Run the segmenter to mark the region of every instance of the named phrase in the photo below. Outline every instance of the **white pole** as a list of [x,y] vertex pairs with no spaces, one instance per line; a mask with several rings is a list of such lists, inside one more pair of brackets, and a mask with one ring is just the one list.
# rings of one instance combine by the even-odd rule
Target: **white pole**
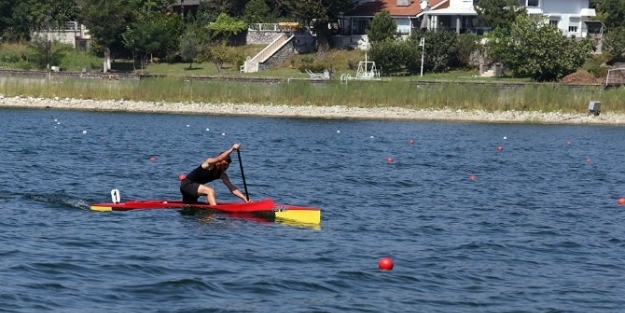
[[420,45],[422,48],[421,65],[421,70],[420,74],[421,78],[423,75],[424,57],[425,39],[425,38],[424,37],[420,39]]

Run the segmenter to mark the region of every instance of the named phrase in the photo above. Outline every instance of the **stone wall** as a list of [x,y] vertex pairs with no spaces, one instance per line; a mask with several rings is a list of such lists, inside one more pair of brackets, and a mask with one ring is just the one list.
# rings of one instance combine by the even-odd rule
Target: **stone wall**
[[262,44],[267,45],[274,41],[276,38],[282,34],[281,32],[271,31],[264,31],[248,30],[246,33],[245,42],[247,45]]
[[289,60],[292,55],[297,54],[307,53],[316,51],[316,37],[309,35],[296,35],[293,39],[288,42],[282,47],[266,61],[263,63],[259,64],[259,69],[260,71],[272,68],[277,66]]
[[[282,34],[282,32],[270,31],[262,31],[248,30],[246,34],[245,40],[245,44],[251,45],[254,44],[258,44],[267,45],[274,41],[276,38]],[[306,53],[311,52],[316,50],[316,37],[308,34],[296,34],[294,40],[294,48],[297,53]],[[287,36],[291,36],[288,33]]]
[[283,63],[289,59],[295,52],[294,44],[294,40],[290,40],[275,53],[265,62],[259,64],[259,71],[266,70],[279,65]]

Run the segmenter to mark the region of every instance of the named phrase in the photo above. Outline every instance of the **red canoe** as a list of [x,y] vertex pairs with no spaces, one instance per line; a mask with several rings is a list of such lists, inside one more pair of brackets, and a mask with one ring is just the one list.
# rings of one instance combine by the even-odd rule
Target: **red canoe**
[[90,209],[96,211],[122,211],[152,209],[181,209],[189,211],[200,210],[209,210],[232,214],[239,214],[251,216],[256,216],[268,219],[289,221],[306,224],[312,224],[316,225],[320,224],[321,214],[321,210],[317,208],[290,205],[278,204],[274,203],[271,199],[265,199],[248,203],[241,202],[231,203],[219,203],[214,206],[200,203],[196,204],[185,204],[178,200],[152,200],[130,201],[113,203],[98,203],[90,205]]

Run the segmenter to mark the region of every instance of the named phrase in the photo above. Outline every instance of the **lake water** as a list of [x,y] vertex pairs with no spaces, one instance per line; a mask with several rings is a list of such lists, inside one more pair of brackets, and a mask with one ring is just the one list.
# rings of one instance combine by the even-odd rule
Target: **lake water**
[[[625,206],[618,206],[617,199],[625,196],[625,129],[621,127],[444,123],[434,122],[298,119],[0,109],[0,312],[518,312],[615,312],[625,310]],[[187,173],[202,161],[236,142],[243,143],[241,154],[251,199],[271,198],[278,202],[320,207],[323,215],[320,229],[255,221],[218,214],[185,217],[175,210],[96,213],[88,210],[89,203],[110,201],[110,189],[118,188],[123,199],[178,198],[178,174]],[[393,271],[379,271],[378,260],[387,255],[396,263]],[[214,182],[220,201],[236,201],[221,183]],[[239,166],[229,168],[231,180],[243,189]]]

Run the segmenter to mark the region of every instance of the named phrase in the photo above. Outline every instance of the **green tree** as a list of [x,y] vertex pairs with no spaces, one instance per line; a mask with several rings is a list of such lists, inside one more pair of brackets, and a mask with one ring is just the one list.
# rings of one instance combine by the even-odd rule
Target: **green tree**
[[513,71],[516,77],[529,77],[537,81],[555,81],[575,71],[582,66],[587,56],[592,51],[593,43],[588,39],[580,41],[563,36],[561,31],[554,25],[545,25],[542,17],[533,19],[528,16],[519,16],[510,30],[495,29],[488,37],[489,54],[491,58],[503,61],[506,67]]
[[223,41],[214,42],[210,44],[206,45],[200,54],[199,59],[202,61],[209,61],[213,63],[216,67],[220,75],[222,74],[224,63],[236,63],[242,56],[232,47],[228,46],[226,40],[221,40]]
[[82,0],[81,5],[80,20],[89,30],[94,46],[100,46],[104,56],[103,69],[105,73],[111,69],[111,64],[112,56],[122,52],[125,48],[122,42],[122,35],[126,29],[126,27],[132,20],[132,8],[122,0],[109,0],[105,1],[95,0]]
[[148,57],[152,58],[154,56],[165,57],[178,49],[182,26],[180,23],[180,16],[176,15],[167,15],[163,12],[150,11],[147,7],[142,10],[135,12],[133,21],[122,35],[124,45],[133,53],[133,58],[137,57],[140,61],[141,68],[144,68]]
[[336,22],[341,15],[354,9],[359,1],[356,0],[285,0],[281,3],[287,8],[288,13],[304,25],[312,25],[317,37],[318,52],[326,51],[329,47],[329,42],[328,38],[331,34],[328,28],[328,23]]
[[199,54],[201,46],[197,34],[192,30],[187,30],[183,35],[180,41],[180,55],[183,61],[189,61],[189,69],[192,69],[192,66],[195,59]]
[[397,25],[395,21],[391,16],[389,11],[383,10],[375,15],[366,31],[370,42],[374,43],[383,41],[389,39],[393,39],[397,31]]
[[596,8],[598,17],[605,24],[608,29],[619,27],[625,27],[625,0],[601,0],[596,3]]
[[478,15],[478,18],[482,24],[492,28],[493,29],[499,28],[508,30],[515,21],[517,16],[523,15],[527,14],[525,7],[521,5],[518,0],[480,0],[478,4],[474,8]]
[[430,72],[445,72],[451,69],[459,67],[458,36],[455,32],[447,31],[442,31],[440,32],[425,32],[421,34],[425,39],[425,53],[424,70]]
[[211,12],[215,16],[224,13],[230,16],[237,17],[241,17],[243,14],[242,10],[247,2],[247,0],[204,0],[200,1],[201,10]]
[[17,42],[30,40],[32,33],[44,29],[58,29],[64,27],[66,22],[76,18],[78,8],[73,0],[24,0],[20,1],[0,0],[0,35],[3,41]]
[[384,41],[373,43],[369,52],[370,54],[370,58],[376,62],[376,66],[381,70],[381,74],[387,76],[403,72],[412,73],[415,69],[414,61],[418,59],[419,55],[416,48],[411,40],[384,40]]
[[218,41],[227,40],[236,35],[246,30],[247,29],[247,25],[244,21],[238,20],[229,16],[225,13],[221,13],[218,17],[215,22],[209,24],[206,28],[210,32],[212,39]]
[[79,19],[89,29],[94,45],[104,56],[104,63],[103,68],[104,72],[110,70],[112,57],[116,55],[127,55],[128,49],[122,36],[130,25],[137,25],[136,20],[142,15],[135,13],[148,11],[165,13],[169,5],[176,0],[108,0],[104,1],[98,0],[76,0],[80,9]]
[[248,23],[261,23],[266,22],[270,20],[270,15],[271,9],[264,0],[250,0],[245,6],[243,19]]
[[53,41],[43,37],[36,37],[28,43],[28,48],[34,52],[31,56],[30,61],[34,63],[37,68],[49,70],[52,65],[59,65],[62,59],[68,51],[74,48],[66,44],[62,44],[57,41]]
[[462,68],[469,68],[473,65],[471,63],[473,55],[478,51],[481,55],[483,52],[482,46],[480,43],[481,37],[476,34],[470,33],[458,34],[457,47],[457,60],[458,62],[457,67]]
[[625,27],[618,27],[608,30],[604,37],[604,45],[603,49],[610,59],[615,60],[619,60],[623,58],[625,54]]

